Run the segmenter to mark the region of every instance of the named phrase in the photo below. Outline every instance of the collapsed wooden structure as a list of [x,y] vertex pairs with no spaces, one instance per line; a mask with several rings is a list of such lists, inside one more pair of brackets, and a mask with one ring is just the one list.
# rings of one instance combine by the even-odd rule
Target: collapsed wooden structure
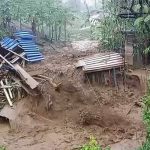
[[96,83],[100,84],[104,83],[105,85],[112,84],[116,86],[117,86],[117,74],[118,74],[122,73],[122,69],[124,66],[124,60],[122,56],[118,53],[113,53],[114,52],[110,53],[99,53],[89,57],[87,57],[78,61],[78,62],[76,65],[77,68],[82,68],[83,72],[84,71],[86,82],[87,80],[91,83]]
[[35,62],[43,60],[44,58],[40,52],[38,47],[35,43],[33,39],[33,35],[28,32],[19,32],[14,34],[16,38],[12,39],[7,37],[3,39],[0,43],[0,108],[2,108],[7,102],[11,106],[13,106],[13,101],[19,99],[20,99],[27,94],[34,95],[36,95],[36,89],[39,83],[24,70],[24,67],[26,63]]

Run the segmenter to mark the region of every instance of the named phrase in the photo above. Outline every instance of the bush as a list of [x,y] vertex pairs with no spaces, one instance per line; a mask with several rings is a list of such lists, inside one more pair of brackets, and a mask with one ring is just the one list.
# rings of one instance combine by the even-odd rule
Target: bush
[[94,137],[90,137],[90,139],[89,143],[84,145],[80,150],[110,150],[110,148],[102,149],[102,148],[98,143]]
[[146,143],[140,148],[137,150],[150,150],[150,141],[146,141]]
[[0,150],[6,150],[6,148],[4,146],[0,146]]
[[148,81],[148,90],[147,95],[143,97],[143,101],[145,106],[144,105],[143,118],[144,122],[147,128],[147,140],[143,145],[143,146],[138,149],[141,150],[150,150],[150,81]]

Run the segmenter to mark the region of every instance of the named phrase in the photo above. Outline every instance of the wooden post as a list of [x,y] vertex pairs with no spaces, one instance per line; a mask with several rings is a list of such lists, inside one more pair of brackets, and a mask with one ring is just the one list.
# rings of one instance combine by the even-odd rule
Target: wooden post
[[114,76],[113,74],[114,79],[114,83],[115,87],[117,87],[117,83],[116,74],[116,70],[117,69],[113,68],[113,72]]

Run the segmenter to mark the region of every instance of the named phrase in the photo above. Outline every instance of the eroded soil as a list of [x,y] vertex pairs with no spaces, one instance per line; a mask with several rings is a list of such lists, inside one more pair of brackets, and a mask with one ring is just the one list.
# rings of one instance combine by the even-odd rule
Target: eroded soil
[[44,49],[45,61],[38,64],[27,65],[26,70],[32,74],[41,74],[53,79],[56,84],[60,84],[59,90],[57,92],[54,88],[48,81],[42,81],[37,79],[40,83],[39,89],[43,93],[37,97],[28,97],[16,103],[14,107],[12,108],[7,107],[7,112],[11,111],[10,120],[11,129],[1,122],[0,125],[0,145],[5,145],[8,150],[72,150],[77,148],[86,143],[91,135],[97,138],[98,142],[104,147],[109,145],[112,146],[112,150],[134,150],[141,144],[145,136],[144,126],[142,120],[141,98],[143,95],[138,83],[133,85],[131,84],[124,86],[120,81],[119,88],[111,86],[100,85],[84,83],[84,76],[82,70],[75,70],[75,64],[78,59],[96,52],[96,50],[88,51],[77,51],[68,46],[58,51],[52,51],[49,46],[45,46]]

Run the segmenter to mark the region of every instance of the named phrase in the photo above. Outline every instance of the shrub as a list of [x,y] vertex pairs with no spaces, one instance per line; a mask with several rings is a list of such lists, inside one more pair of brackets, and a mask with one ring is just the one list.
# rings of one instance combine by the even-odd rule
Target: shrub
[[0,150],[6,150],[6,148],[4,146],[0,146]]
[[110,148],[102,149],[102,148],[98,143],[94,137],[90,137],[90,139],[89,143],[85,144],[80,150],[110,150]]

